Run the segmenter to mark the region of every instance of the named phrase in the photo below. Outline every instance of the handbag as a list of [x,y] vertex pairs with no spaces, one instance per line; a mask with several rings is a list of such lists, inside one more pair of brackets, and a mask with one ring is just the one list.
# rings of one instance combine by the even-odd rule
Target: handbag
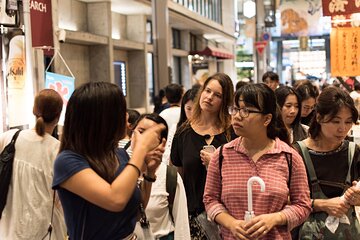
[[207,216],[206,211],[203,211],[203,212],[196,216],[195,221],[196,219],[197,224],[201,227],[205,234],[208,240],[222,240],[219,227],[215,222],[208,220]]
[[1,218],[2,212],[5,207],[10,184],[12,176],[13,163],[14,159],[15,151],[15,143],[18,136],[21,130],[19,130],[13,135],[12,139],[8,145],[4,148],[0,155],[0,220]]
[[[346,224],[340,223],[335,233],[333,233],[325,226],[325,221],[328,216],[327,212],[312,212],[306,221],[300,226],[299,233],[299,239],[304,240],[310,240],[335,239],[339,240],[344,239],[360,239],[360,225],[355,213],[354,207],[351,207],[346,214],[350,222],[350,225]],[[313,199],[328,199],[322,191],[318,180],[307,148],[302,141],[298,141],[308,173],[311,183],[312,191],[312,195]],[[351,167],[353,159],[355,144],[350,141],[348,149],[348,158],[349,168],[346,179],[346,185],[351,186]]]

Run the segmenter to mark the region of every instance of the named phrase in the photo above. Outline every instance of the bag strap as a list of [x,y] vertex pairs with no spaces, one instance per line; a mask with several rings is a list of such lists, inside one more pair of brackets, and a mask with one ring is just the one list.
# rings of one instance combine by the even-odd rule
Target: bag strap
[[168,194],[167,199],[168,199],[168,203],[169,213],[172,220],[174,223],[174,219],[172,211],[176,192],[177,184],[177,169],[176,167],[171,165],[167,165],[166,174],[166,190]]
[[308,149],[305,144],[304,141],[297,141],[298,144],[302,153],[305,165],[307,169],[310,180],[311,185],[312,189],[313,197],[318,198],[318,196],[313,196],[322,193],[322,191],[320,187],[318,178],[317,178],[315,170],[312,162],[309,153]]
[[220,147],[219,154],[219,170],[220,178],[222,181],[222,165],[224,156],[223,155],[223,146],[225,145],[221,145]]
[[11,142],[9,143],[15,145],[15,143],[20,132],[21,132],[20,128],[13,136]]
[[352,164],[355,151],[355,146],[357,145],[353,142],[349,142],[348,151],[348,163],[349,167],[347,175],[345,184],[349,184],[347,185],[351,186],[351,168]]
[[44,240],[45,239],[48,234],[49,236],[49,240],[51,239],[51,236],[53,228],[52,224],[53,220],[54,211],[55,201],[55,192],[56,192],[54,189],[53,194],[53,198],[52,207],[51,214],[51,218],[47,232],[41,240]]
[[289,189],[290,189],[291,178],[292,174],[292,154],[287,152],[284,152],[286,160],[288,165],[288,169],[289,175],[287,184]]

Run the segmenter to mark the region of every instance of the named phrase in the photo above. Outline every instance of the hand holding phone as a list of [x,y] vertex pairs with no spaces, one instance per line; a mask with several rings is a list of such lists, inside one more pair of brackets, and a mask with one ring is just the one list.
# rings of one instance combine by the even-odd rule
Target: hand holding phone
[[203,150],[209,153],[211,153],[215,152],[216,148],[212,145],[205,145],[204,147],[203,145]]

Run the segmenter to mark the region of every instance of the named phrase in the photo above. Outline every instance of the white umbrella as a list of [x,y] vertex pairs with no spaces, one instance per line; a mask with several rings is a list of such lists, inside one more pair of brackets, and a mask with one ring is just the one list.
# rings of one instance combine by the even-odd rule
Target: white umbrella
[[245,215],[244,220],[246,221],[250,221],[255,215],[253,209],[253,205],[252,190],[252,186],[254,182],[256,182],[260,185],[261,189],[261,193],[265,191],[265,184],[263,180],[259,177],[258,176],[254,176],[250,178],[249,179],[247,183],[248,202],[248,211],[245,211]]

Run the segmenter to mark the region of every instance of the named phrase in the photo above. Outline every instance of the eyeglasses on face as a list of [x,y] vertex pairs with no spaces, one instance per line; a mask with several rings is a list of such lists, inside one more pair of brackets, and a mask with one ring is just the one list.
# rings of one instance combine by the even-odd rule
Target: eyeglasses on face
[[235,114],[240,113],[240,115],[242,118],[246,118],[248,117],[250,113],[258,113],[265,114],[261,111],[254,110],[250,110],[246,107],[239,108],[234,106],[229,106],[228,109],[229,114],[232,115],[237,115]]

